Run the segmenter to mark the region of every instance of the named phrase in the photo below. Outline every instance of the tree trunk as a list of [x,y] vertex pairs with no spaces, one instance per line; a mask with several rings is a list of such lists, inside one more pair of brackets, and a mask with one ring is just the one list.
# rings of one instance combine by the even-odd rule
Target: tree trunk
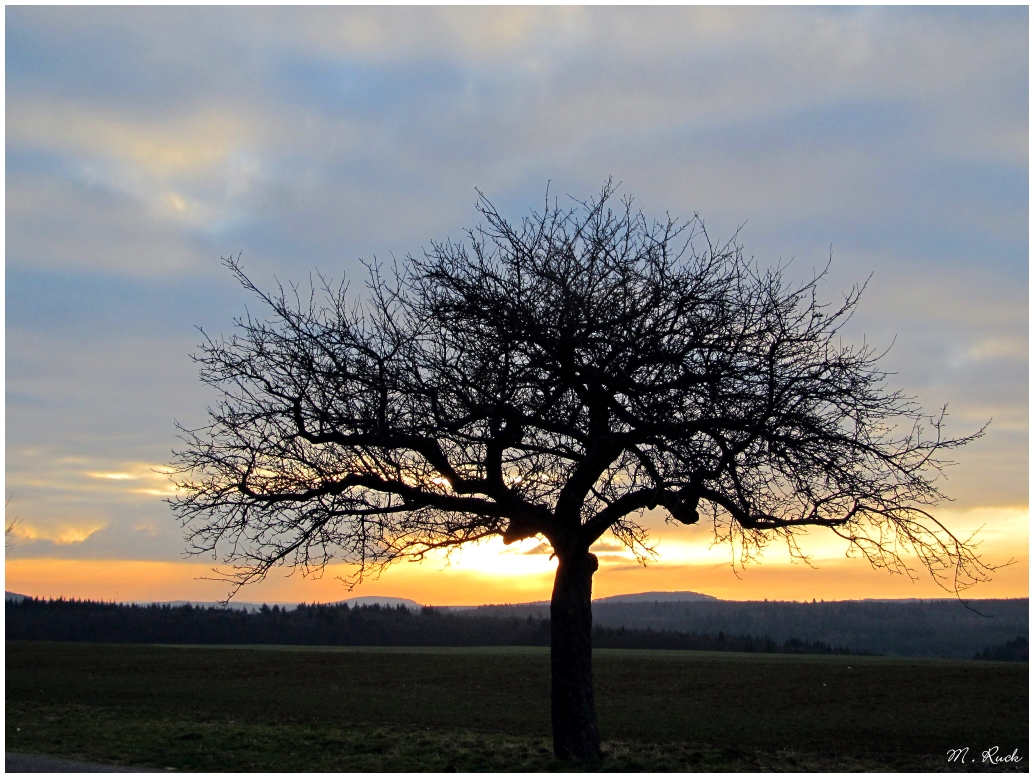
[[597,760],[602,756],[593,694],[591,632],[592,623],[591,604],[592,576],[599,566],[595,554],[557,556],[559,560],[551,602],[552,721],[555,756],[559,759]]

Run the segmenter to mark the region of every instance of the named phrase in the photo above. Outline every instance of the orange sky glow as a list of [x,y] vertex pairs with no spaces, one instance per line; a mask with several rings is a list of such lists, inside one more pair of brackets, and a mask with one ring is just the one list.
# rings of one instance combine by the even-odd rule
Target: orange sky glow
[[[845,558],[843,544],[828,533],[812,532],[801,543],[813,566],[790,561],[784,548],[769,546],[759,560],[733,570],[729,546],[711,546],[706,528],[666,527],[657,531],[657,558],[643,566],[613,541],[598,544],[595,550],[602,564],[594,580],[594,597],[649,591],[692,590],[731,600],[783,600],[947,597],[952,595],[939,587],[920,569],[917,581],[870,567],[863,559]],[[377,577],[371,576],[349,591],[340,579],[353,571],[345,566],[330,566],[319,579],[275,572],[263,583],[248,587],[237,596],[240,601],[289,602],[332,602],[354,596],[375,595],[409,598],[428,605],[470,605],[548,600],[556,564],[533,539],[507,547],[497,539],[459,551],[450,559],[435,556],[421,563],[399,562]],[[226,595],[227,584],[211,579],[211,565],[197,560],[178,562],[120,560],[79,560],[38,558],[6,560],[6,589],[44,598],[60,597],[126,601],[217,600]],[[941,517],[957,530],[972,530],[982,525],[980,551],[987,562],[998,565],[1015,560],[995,572],[992,579],[965,592],[969,598],[1027,597],[1030,590],[1026,507],[975,510]]]

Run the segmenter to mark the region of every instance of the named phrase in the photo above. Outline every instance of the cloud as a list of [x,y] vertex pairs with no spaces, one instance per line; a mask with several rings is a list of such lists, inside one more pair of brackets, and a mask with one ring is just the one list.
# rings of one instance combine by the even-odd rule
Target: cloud
[[22,544],[26,541],[48,541],[54,544],[61,545],[80,544],[105,527],[105,523],[92,522],[76,524],[62,524],[56,527],[40,528],[27,523],[19,522],[11,532],[16,545]]
[[[221,236],[236,238],[249,252],[276,251],[282,264],[344,248],[403,252],[468,220],[473,188],[538,197],[550,176],[576,192],[615,172],[661,207],[731,212],[731,226],[748,217],[776,221],[802,207],[815,218],[895,203],[885,192],[918,145],[928,159],[985,160],[1026,137],[1026,111],[1011,110],[1026,92],[1013,66],[1026,38],[1018,14],[986,14],[975,34],[971,19],[948,13],[836,9],[335,9],[98,9],[57,18],[43,10],[13,14],[11,39],[78,50],[105,73],[116,66],[101,47],[117,44],[133,62],[134,80],[164,86],[207,66],[212,78],[179,90],[157,107],[117,77],[85,87],[91,69],[56,65],[44,81],[18,45],[12,47],[8,95],[9,148],[29,147],[64,159],[67,173],[124,198],[155,226],[168,224],[209,247]],[[183,246],[177,271],[196,265],[196,247]],[[972,125],[961,138],[946,138],[967,121]],[[114,251],[116,267],[135,267]],[[1005,157],[1025,169],[1024,154]],[[990,110],[997,120],[971,123]],[[100,250],[80,261],[103,262]]]
[[1029,351],[1027,339],[1005,336],[1007,337],[985,339],[969,347],[960,358],[979,362],[994,361],[1003,361],[1022,362],[1025,366]]
[[175,472],[170,466],[141,463],[127,463],[123,466],[132,472],[85,472],[87,477],[104,481],[114,481],[117,485],[112,486],[119,491],[134,494],[161,497],[171,497],[178,493],[170,477]]
[[[984,439],[962,450],[948,486],[962,506],[1020,503],[1027,490],[1028,12],[1026,8],[476,8],[12,7],[7,13],[7,469],[24,514],[53,535],[68,517],[94,517],[106,526],[61,552],[124,548],[175,557],[183,546],[156,483],[137,468],[163,460],[174,443],[172,418],[199,424],[212,395],[200,386],[187,355],[199,340],[192,325],[225,333],[249,301],[219,267],[219,257],[240,252],[259,284],[304,279],[313,267],[361,281],[357,257],[415,254],[432,238],[463,237],[478,186],[509,216],[520,218],[546,194],[589,196],[612,174],[650,215],[702,213],[717,240],[736,231],[762,267],[796,256],[790,275],[807,278],[834,250],[828,297],[876,273],[847,338],[894,346],[885,362],[894,382],[932,408],[948,400],[961,433],[995,418]],[[505,553],[526,560],[548,556],[522,546]],[[165,528],[153,535],[135,528],[142,521]]]
[[[13,97],[8,105],[9,213],[17,228],[10,232],[9,263],[75,269],[89,268],[147,275],[181,273],[200,264],[202,246],[212,246],[227,229],[246,219],[241,208],[251,183],[259,175],[244,123],[230,112],[202,111],[178,117],[137,117],[116,115],[96,105]],[[55,223],[54,214],[65,217]]]
[[248,143],[247,128],[236,113],[225,108],[219,110],[196,106],[182,116],[119,116],[108,108],[82,101],[46,101],[37,96],[19,95],[7,105],[12,117],[7,128],[7,147],[20,151],[44,151],[91,160],[113,160],[158,182],[205,173],[224,164],[237,148]]
[[177,551],[177,546],[182,547],[182,540],[174,526],[168,527],[152,520],[135,520],[112,513],[103,526],[87,522],[70,522],[57,527],[36,527],[31,524],[26,532],[18,536],[7,554],[9,562],[35,559],[105,559],[148,560],[174,562],[182,560],[183,554]]

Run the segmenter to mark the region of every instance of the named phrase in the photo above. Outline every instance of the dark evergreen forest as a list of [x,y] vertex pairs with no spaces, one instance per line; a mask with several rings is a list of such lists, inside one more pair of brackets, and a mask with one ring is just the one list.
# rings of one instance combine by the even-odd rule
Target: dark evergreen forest
[[[863,654],[1027,661],[1028,599],[971,601],[968,608],[957,600],[920,601],[778,602],[598,602],[594,606],[594,647],[757,652]],[[6,639],[122,643],[331,645],[355,646],[549,646],[548,604],[490,606],[462,609],[336,604],[285,608],[264,606],[260,609],[102,603],[86,601],[25,599],[6,603]]]
[[[415,612],[401,606],[302,605],[292,609],[265,606],[254,612],[233,609],[184,606],[111,604],[86,601],[29,599],[6,604],[6,640],[79,641],[109,643],[327,645],[348,646],[549,646],[550,620],[532,614],[522,617],[447,612],[429,607]],[[778,642],[769,638],[746,635],[684,633],[671,630],[631,629],[598,625],[593,632],[594,647],[787,653],[852,654],[849,650],[813,641],[790,639]]]

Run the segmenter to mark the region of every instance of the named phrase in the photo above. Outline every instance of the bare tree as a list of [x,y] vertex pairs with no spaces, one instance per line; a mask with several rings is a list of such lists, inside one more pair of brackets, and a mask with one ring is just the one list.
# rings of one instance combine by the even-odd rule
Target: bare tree
[[815,281],[792,285],[781,268],[760,271],[735,242],[713,245],[699,220],[649,222],[627,197],[618,203],[608,182],[598,198],[564,209],[555,204],[512,225],[481,195],[477,208],[485,221],[461,243],[442,242],[390,269],[374,262],[364,296],[326,282],[267,293],[255,287],[236,260],[225,261],[241,283],[265,304],[268,318],[243,318],[230,338],[206,339],[199,356],[201,379],[222,392],[206,427],[180,431],[186,447],[174,455],[182,493],[171,500],[192,549],[233,565],[235,587],[261,579],[277,565],[318,573],[334,557],[357,565],[360,570],[499,535],[507,542],[544,537],[558,559],[551,605],[552,713],[556,757],[594,759],[600,754],[591,673],[591,582],[598,565],[590,547],[608,530],[634,550],[644,548],[643,512],[662,506],[670,520],[692,525],[705,516],[719,537],[734,538],[755,551],[774,536],[794,547],[794,533],[809,525],[827,526],[877,566],[907,572],[911,556],[955,592],[987,576],[990,568],[927,511],[941,496],[936,483],[947,451],[978,437],[949,438],[942,433],[943,412],[927,417],[911,398],[889,389],[873,349],[841,344],[839,332],[860,299],[857,286],[836,306],[819,303]]

